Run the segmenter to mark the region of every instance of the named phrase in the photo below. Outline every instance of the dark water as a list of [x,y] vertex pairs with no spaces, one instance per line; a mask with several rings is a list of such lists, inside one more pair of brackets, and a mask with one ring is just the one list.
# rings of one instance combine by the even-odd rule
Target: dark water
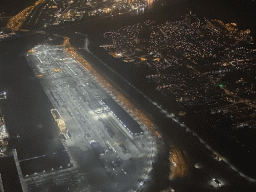
[[254,8],[256,4],[256,2],[251,0],[214,0],[216,1],[208,0],[201,1],[199,0],[186,0],[186,4],[189,9],[195,12],[198,16],[202,18],[205,17],[209,19],[219,19],[223,21],[225,23],[233,23],[231,22],[237,23],[238,27],[242,29],[249,29],[251,30],[251,34],[254,38],[255,40],[256,34],[256,25],[255,21],[256,17]]

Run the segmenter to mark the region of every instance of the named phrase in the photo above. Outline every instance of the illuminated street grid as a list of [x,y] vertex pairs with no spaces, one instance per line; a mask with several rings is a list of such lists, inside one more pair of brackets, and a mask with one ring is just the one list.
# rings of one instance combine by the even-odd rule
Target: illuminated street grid
[[213,115],[221,112],[227,115],[233,122],[233,127],[253,126],[256,124],[255,119],[256,115],[255,110],[256,106],[255,69],[255,49],[250,49],[250,44],[253,44],[253,40],[250,34],[250,30],[239,30],[235,23],[225,24],[219,20],[200,19],[192,13],[188,13],[179,21],[166,22],[160,25],[150,20],[145,22],[123,27],[117,30],[105,32],[104,36],[109,44],[102,45],[112,56],[121,58],[126,62],[132,62],[138,64],[148,64],[152,70],[146,77],[149,81],[157,84],[156,89],[167,95],[175,95],[177,102],[181,103],[184,109],[196,106],[201,106],[196,108],[196,112],[208,111]]
[[[93,164],[87,165],[91,167],[95,166],[95,170],[103,171],[105,174],[105,181],[110,183],[106,186],[106,189],[116,190],[121,187],[127,189],[135,189],[143,185],[143,181],[148,178],[148,174],[152,167],[153,155],[156,148],[154,145],[155,139],[150,136],[147,130],[144,134],[134,137],[128,132],[121,120],[118,119],[118,115],[113,114],[109,107],[105,105],[102,100],[110,97],[97,81],[85,68],[70,57],[63,47],[48,45],[38,45],[31,50],[28,54],[28,58],[34,64],[34,70],[50,100],[51,100],[56,109],[58,109],[61,115],[64,120],[71,139],[63,140],[65,146],[70,156],[75,169],[82,171],[81,163],[82,159],[77,157],[79,155],[74,153],[74,149],[78,150],[82,153],[88,153],[92,151],[101,153],[98,158],[101,165],[100,168]],[[43,184],[42,178],[38,178],[39,186]],[[96,184],[86,183],[92,187],[100,187]],[[37,181],[29,180],[32,187]],[[98,142],[96,149],[93,149],[92,143],[96,144]],[[109,181],[109,175],[114,177],[113,181]],[[114,185],[115,180],[124,180]],[[83,174],[91,175],[91,172],[86,172]],[[138,163],[143,159],[143,164]],[[65,170],[62,175],[65,177]],[[88,176],[86,182],[89,182]],[[126,178],[130,178],[128,182]]]

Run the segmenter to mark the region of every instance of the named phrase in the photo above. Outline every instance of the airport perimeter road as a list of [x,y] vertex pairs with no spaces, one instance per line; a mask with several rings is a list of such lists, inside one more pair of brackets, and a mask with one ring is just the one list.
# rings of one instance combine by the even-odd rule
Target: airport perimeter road
[[[72,58],[70,58],[63,47],[44,45],[38,45],[31,50],[28,54],[28,58],[33,64],[34,71],[41,83],[46,93],[53,104],[60,114],[66,125],[70,138],[63,141],[76,170],[87,170],[87,183],[97,189],[115,191],[122,190],[124,191],[135,190],[142,186],[145,180],[150,179],[148,176],[152,168],[153,154],[156,154],[155,139],[152,138],[147,130],[144,130],[142,134],[134,137],[118,115],[111,110],[112,106],[107,106],[104,101],[111,97],[98,81],[81,65]],[[100,173],[101,184],[95,181],[94,177],[99,177]]]

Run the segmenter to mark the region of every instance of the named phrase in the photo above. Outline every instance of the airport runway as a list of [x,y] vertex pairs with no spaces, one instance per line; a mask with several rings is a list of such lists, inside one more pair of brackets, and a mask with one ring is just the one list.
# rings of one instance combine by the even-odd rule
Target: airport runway
[[[152,167],[152,149],[155,139],[151,137],[147,130],[139,136],[134,137],[125,126],[119,116],[112,111],[111,106],[107,106],[103,101],[112,97],[107,91],[82,65],[78,63],[66,53],[64,48],[60,46],[46,45],[38,45],[31,50],[26,57],[33,63],[35,73],[52,103],[59,112],[64,121],[69,134],[70,138],[62,141],[69,155],[75,170],[78,169],[87,169],[82,160],[83,157],[89,165],[95,168],[96,172],[86,172],[88,173],[87,182],[94,188],[99,187],[97,183],[92,182],[92,179],[88,179],[94,177],[97,171],[105,173],[105,177],[100,178],[106,182],[105,189],[113,191],[123,188],[127,191],[136,189],[144,184],[144,180],[149,179],[148,174]],[[90,159],[94,157],[95,153],[97,161],[92,163]],[[110,175],[113,180],[108,180]],[[37,181],[31,181],[31,185]],[[132,178],[128,182],[127,178]],[[84,157],[80,156],[84,153]]]

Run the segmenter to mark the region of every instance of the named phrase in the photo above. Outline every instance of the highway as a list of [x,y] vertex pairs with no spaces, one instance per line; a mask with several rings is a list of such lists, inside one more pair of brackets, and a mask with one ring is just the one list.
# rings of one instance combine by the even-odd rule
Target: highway
[[[28,60],[33,64],[34,71],[49,98],[55,107],[59,112],[66,125],[70,138],[66,140],[62,140],[66,148],[72,161],[74,168],[81,169],[80,158],[77,158],[77,154],[73,153],[72,148],[76,148],[85,153],[90,151],[96,153],[101,166],[101,170],[107,173],[106,176],[106,182],[109,178],[107,176],[110,175],[116,178],[126,180],[129,176],[134,175],[128,182],[121,182],[115,185],[109,184],[108,186],[111,191],[118,190],[118,187],[134,190],[141,186],[141,182],[148,178],[148,174],[152,167],[152,160],[151,156],[154,151],[152,148],[156,139],[149,135],[148,131],[144,129],[144,134],[134,137],[128,131],[124,126],[118,116],[113,113],[108,106],[106,106],[103,100],[111,97],[107,92],[106,88],[98,82],[96,78],[80,64],[70,57],[63,47],[59,46],[45,45],[38,45],[31,50],[27,55]],[[138,166],[131,169],[131,160]],[[140,163],[142,158],[143,164]]]

